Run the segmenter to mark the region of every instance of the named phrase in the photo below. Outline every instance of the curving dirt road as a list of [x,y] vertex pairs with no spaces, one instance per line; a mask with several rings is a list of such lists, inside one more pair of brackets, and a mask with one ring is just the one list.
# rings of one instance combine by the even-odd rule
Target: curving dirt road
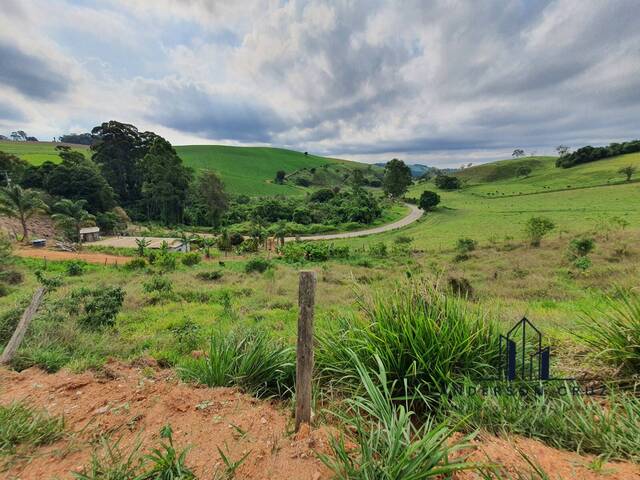
[[[421,218],[424,212],[421,209],[414,205],[406,203],[405,206],[407,206],[410,210],[409,214],[403,218],[395,222],[377,227],[363,230],[331,234],[322,234],[298,237],[301,240],[331,240],[361,237],[385,232],[401,228],[414,222]],[[284,241],[295,241],[296,237],[286,237]]]

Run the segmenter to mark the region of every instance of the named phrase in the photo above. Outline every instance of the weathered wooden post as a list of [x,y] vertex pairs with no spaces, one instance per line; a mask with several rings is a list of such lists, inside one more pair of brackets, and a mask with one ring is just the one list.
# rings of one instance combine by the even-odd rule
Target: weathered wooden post
[[36,291],[33,296],[30,304],[23,314],[12,336],[0,357],[0,364],[9,364],[17,351],[25,335],[31,321],[35,315],[43,299],[46,292],[45,287],[41,286]]
[[303,423],[311,424],[312,378],[314,361],[313,344],[313,330],[316,275],[314,271],[301,271],[299,281],[299,307],[298,330],[296,357],[296,383],[295,387],[296,399],[295,431],[298,431]]

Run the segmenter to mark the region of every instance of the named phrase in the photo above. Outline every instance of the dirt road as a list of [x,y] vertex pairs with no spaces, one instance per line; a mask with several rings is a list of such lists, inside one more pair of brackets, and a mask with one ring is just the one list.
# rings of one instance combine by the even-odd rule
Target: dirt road
[[[330,240],[352,238],[361,237],[385,232],[398,229],[408,225],[416,221],[421,218],[424,212],[416,206],[408,203],[406,205],[410,210],[409,214],[401,219],[395,222],[377,227],[368,229],[332,234],[322,234],[307,236],[300,236],[300,240]],[[295,241],[297,237],[287,237],[284,241]]]

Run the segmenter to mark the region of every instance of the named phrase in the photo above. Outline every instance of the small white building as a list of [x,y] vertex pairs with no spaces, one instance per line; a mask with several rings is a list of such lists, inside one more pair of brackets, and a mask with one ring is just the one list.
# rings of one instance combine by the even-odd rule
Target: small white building
[[100,228],[96,226],[91,227],[80,228],[80,238],[81,242],[94,242],[100,240]]

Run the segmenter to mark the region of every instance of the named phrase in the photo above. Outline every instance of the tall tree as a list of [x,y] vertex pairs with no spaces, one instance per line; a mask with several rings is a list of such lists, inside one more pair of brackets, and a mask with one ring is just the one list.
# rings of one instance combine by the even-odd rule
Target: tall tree
[[385,172],[383,182],[383,188],[385,193],[395,198],[401,197],[412,183],[412,177],[410,169],[403,161],[397,159],[393,159],[385,165]]
[[141,197],[143,178],[143,171],[141,163],[154,139],[159,137],[150,132],[140,133],[135,126],[114,121],[108,121],[94,128],[91,133],[94,137],[94,142],[90,147],[93,153],[92,159],[100,168],[107,181],[115,191],[124,206],[129,207],[135,204]]
[[182,223],[186,197],[192,176],[192,171],[182,165],[182,161],[169,142],[160,137],[156,137],[153,142],[148,152],[142,160],[142,175],[141,202],[143,209],[146,213],[147,218],[159,220],[166,224]]
[[28,229],[27,220],[37,212],[45,210],[46,206],[37,192],[29,189],[23,189],[19,185],[16,184],[0,189],[0,214],[13,218],[17,218],[20,222],[23,230],[23,241],[28,241]]
[[82,239],[80,233],[80,229],[91,224],[96,218],[86,210],[87,200],[81,200],[73,201],[68,199],[64,199],[54,204],[54,211],[57,212],[52,215],[52,219],[66,232],[68,237],[72,240],[82,244]]
[[49,193],[56,196],[73,200],[87,199],[87,208],[91,213],[105,212],[115,207],[115,194],[95,163],[91,160],[85,157],[83,153],[72,150],[67,146],[57,146],[58,153],[62,160],[60,164],[55,166],[47,175],[43,177],[42,187]]
[[213,172],[205,171],[198,179],[196,186],[197,201],[203,208],[205,219],[208,224],[215,227],[220,226],[220,219],[223,213],[228,209],[229,203],[229,198],[224,189],[224,185],[220,178]]
[[512,156],[515,158],[517,158],[525,156],[525,153],[523,149],[518,148],[513,151]]
[[619,169],[618,172],[626,177],[626,181],[630,181],[632,177],[638,169],[636,167],[632,165],[628,165]]
[[29,168],[29,164],[17,156],[0,151],[0,185],[6,186],[12,183],[20,183],[25,171]]

